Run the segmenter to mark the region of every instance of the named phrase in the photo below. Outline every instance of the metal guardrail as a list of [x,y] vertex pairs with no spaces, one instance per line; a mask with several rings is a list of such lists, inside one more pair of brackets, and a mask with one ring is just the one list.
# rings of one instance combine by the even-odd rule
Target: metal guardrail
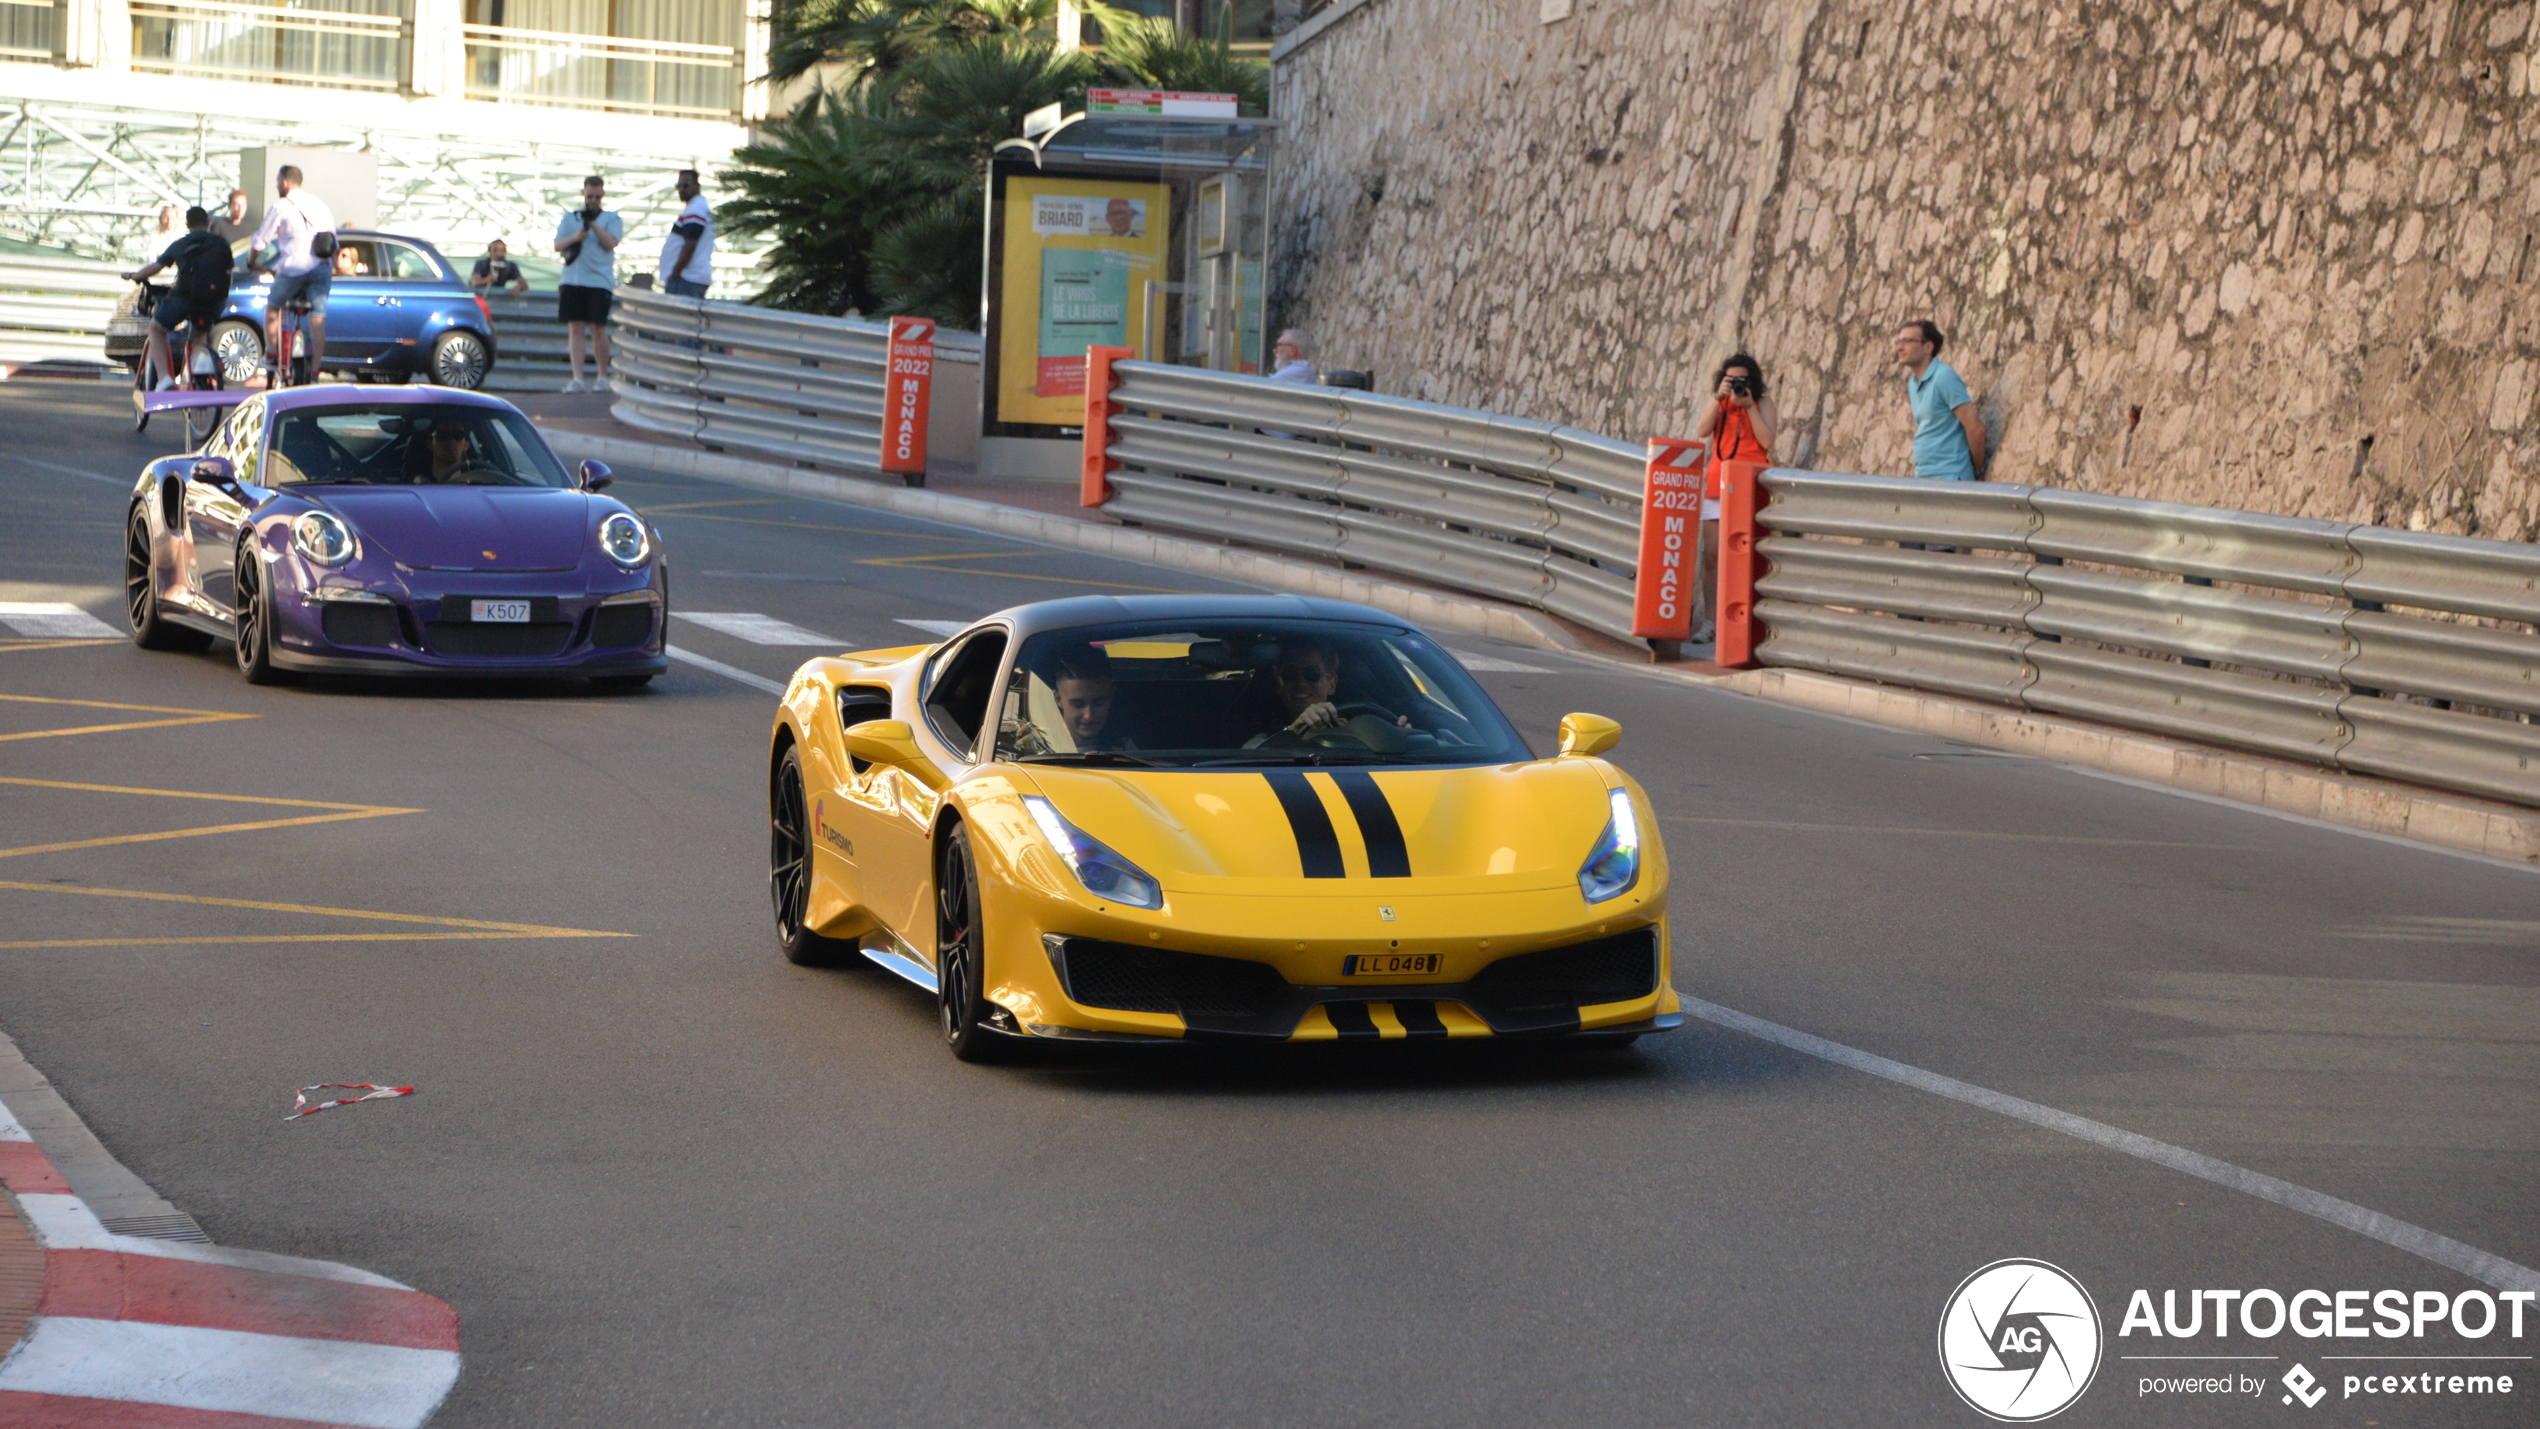
[[134,288],[119,275],[133,265],[102,261],[9,256],[0,258],[0,364],[14,365],[48,359],[105,362],[105,336],[119,304]]
[[[708,299],[695,299],[621,288],[612,322],[614,417],[630,425],[685,438],[713,449],[732,449],[860,471],[878,471],[889,336],[887,323],[819,317]],[[973,334],[938,329],[937,357],[975,360],[980,340]]]
[[1110,419],[1113,495],[1103,509],[1118,519],[1231,536],[1249,544],[1321,557],[1534,607],[1628,639],[1644,455],[1641,447],[1570,428],[1348,389],[1319,387],[1150,362],[1118,361],[1111,398],[1123,411]]
[[1988,700],[2526,804],[2540,804],[2540,569],[2540,547],[2016,485],[1948,483],[1772,469],[1764,474],[1757,551],[1770,567],[1755,583],[1760,661]]

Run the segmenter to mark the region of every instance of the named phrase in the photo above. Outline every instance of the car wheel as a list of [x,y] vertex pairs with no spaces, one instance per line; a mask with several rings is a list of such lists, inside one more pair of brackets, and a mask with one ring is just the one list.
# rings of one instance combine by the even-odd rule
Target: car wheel
[[470,331],[454,330],[445,333],[435,341],[430,351],[428,369],[430,380],[437,385],[473,391],[481,384],[491,364],[490,351],[482,338]]
[[853,944],[815,934],[808,929],[808,901],[812,875],[812,846],[799,753],[790,747],[780,760],[771,791],[770,893],[782,952],[795,965],[818,967],[836,966],[850,962],[857,954]]
[[975,1063],[1007,1060],[1012,1049],[1002,1036],[985,1025],[992,1010],[984,1000],[984,938],[975,862],[966,825],[955,825],[940,856],[937,884],[937,964],[939,1015],[947,1044],[957,1059]]
[[154,568],[152,540],[146,512],[136,505],[128,523],[125,568],[128,618],[134,643],[144,649],[167,651],[200,651],[209,645],[212,637],[200,631],[169,622],[159,612]]
[[235,657],[238,669],[251,685],[269,685],[283,683],[287,674],[274,664],[271,651],[271,626],[272,606],[260,562],[251,550],[242,554],[235,571],[236,611]]
[[264,358],[264,343],[260,332],[254,325],[241,320],[231,319],[216,324],[210,335],[211,348],[218,363],[223,380],[230,388],[240,388],[251,382],[260,374]]

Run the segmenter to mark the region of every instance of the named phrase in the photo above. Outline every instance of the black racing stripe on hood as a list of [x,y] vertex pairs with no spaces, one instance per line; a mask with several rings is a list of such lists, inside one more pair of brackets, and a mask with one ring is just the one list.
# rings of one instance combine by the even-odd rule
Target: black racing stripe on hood
[[1411,877],[1406,843],[1392,808],[1371,774],[1364,771],[1333,771],[1330,775],[1339,789],[1357,823],[1366,846],[1371,875],[1378,878]]
[[1293,771],[1263,771],[1286,815],[1298,844],[1303,873],[1306,878],[1343,878],[1345,871],[1336,831],[1321,801],[1302,772]]

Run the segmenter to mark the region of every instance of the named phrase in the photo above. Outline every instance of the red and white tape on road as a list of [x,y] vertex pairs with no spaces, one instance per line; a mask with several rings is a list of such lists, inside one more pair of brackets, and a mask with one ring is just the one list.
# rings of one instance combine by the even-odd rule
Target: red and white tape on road
[[0,1174],[44,1253],[44,1287],[26,1336],[0,1360],[0,1424],[36,1429],[321,1429],[328,1425],[415,1429],[429,1418],[453,1385],[460,1365],[456,1316],[446,1302],[382,1277],[334,1263],[110,1234],[1,1103]]

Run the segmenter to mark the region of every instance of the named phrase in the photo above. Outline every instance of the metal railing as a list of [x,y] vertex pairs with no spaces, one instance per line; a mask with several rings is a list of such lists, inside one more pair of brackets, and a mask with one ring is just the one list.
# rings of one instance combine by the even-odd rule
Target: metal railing
[[2540,546],[2022,486],[1767,470],[1756,552],[1770,566],[1754,583],[1762,663],[1912,686],[2526,804],[2540,804],[2540,570]]
[[694,118],[730,118],[738,112],[742,62],[736,47],[533,30],[469,23],[463,27],[467,98],[492,102],[558,106]]
[[[712,449],[731,449],[859,471],[878,471],[889,332],[887,323],[811,316],[729,302],[686,298],[621,287],[612,320],[614,416],[629,425],[685,438]],[[938,358],[975,358],[980,342],[974,334],[941,330],[935,335]]]
[[1644,455],[1639,446],[1552,424],[1345,389],[1312,386],[1148,362],[1118,361],[1110,399],[1124,410],[1110,419],[1111,497],[1103,509],[1118,519],[1230,536],[1252,545],[1316,556],[1537,608],[1628,639]]
[[50,359],[106,362],[106,336],[120,304],[134,289],[119,275],[132,265],[98,261],[10,256],[0,258],[0,364],[14,365]]
[[240,3],[236,0],[131,0],[132,41],[131,68],[138,72],[394,91],[405,87],[411,70],[413,24],[407,0],[333,0],[327,4]]

